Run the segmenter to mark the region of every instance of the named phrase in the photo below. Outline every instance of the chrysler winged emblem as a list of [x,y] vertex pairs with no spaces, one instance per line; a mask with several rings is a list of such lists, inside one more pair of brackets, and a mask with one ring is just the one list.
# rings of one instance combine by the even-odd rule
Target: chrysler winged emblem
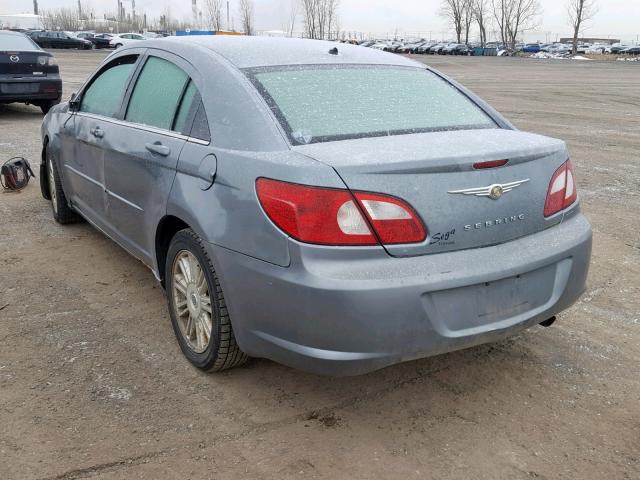
[[502,184],[493,184],[488,186],[448,191],[448,193],[453,194],[473,195],[480,197],[487,197],[497,201],[500,198],[506,193],[530,181],[530,179],[516,181]]

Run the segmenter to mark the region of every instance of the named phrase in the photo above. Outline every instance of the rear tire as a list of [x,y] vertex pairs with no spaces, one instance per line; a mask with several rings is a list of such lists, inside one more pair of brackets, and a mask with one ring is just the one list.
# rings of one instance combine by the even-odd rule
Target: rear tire
[[165,272],[166,294],[173,328],[182,352],[193,365],[205,371],[222,371],[243,364],[248,360],[248,356],[241,350],[236,341],[222,289],[210,258],[199,236],[190,229],[184,229],[175,234],[170,244],[166,259]]
[[68,204],[62,185],[55,163],[52,158],[48,157],[46,163],[46,169],[49,188],[49,192],[52,208],[53,217],[58,223],[63,224],[77,223],[83,220],[81,216],[71,208]]
[[41,110],[44,115],[45,115],[49,112],[52,107],[59,103],[60,102],[54,101],[45,101],[47,102],[42,102],[37,105]]

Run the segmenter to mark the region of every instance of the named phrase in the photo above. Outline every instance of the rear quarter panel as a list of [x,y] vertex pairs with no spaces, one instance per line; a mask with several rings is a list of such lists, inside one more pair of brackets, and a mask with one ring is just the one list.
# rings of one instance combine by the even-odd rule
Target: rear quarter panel
[[171,192],[166,213],[180,218],[192,227],[207,242],[283,267],[289,266],[288,237],[269,220],[259,203],[255,189],[256,178],[271,177],[293,182],[340,188],[346,187],[332,169],[320,163],[290,151],[276,152],[246,152],[212,147],[210,151],[217,157],[217,171],[214,185],[207,190],[202,190],[202,181],[195,173],[202,157],[181,156],[176,177]]

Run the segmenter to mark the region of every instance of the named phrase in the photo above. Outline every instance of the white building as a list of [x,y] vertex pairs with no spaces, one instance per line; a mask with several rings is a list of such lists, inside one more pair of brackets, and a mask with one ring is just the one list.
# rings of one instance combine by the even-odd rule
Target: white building
[[4,14],[0,13],[0,29],[35,29],[42,28],[41,16],[33,14]]

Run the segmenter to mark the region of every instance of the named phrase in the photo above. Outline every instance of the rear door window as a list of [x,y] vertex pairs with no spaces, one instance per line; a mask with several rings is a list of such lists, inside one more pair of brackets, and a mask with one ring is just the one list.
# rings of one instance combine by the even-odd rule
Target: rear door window
[[122,57],[112,62],[95,77],[90,85],[82,95],[80,111],[110,117],[114,117],[119,113],[123,96],[136,63],[137,59],[136,55]]
[[173,130],[184,134],[193,138],[209,142],[210,140],[210,131],[203,104],[199,93],[192,80],[186,89],[179,107],[174,124]]
[[151,126],[167,130],[172,130],[179,105],[186,91],[190,80],[187,74],[173,63],[160,58],[151,56],[146,62],[138,78],[129,102],[125,119],[130,122]]
[[193,82],[190,81],[185,91],[178,110],[174,123],[173,131],[188,134],[187,130],[189,115],[193,106],[194,99],[197,94],[197,90]]

